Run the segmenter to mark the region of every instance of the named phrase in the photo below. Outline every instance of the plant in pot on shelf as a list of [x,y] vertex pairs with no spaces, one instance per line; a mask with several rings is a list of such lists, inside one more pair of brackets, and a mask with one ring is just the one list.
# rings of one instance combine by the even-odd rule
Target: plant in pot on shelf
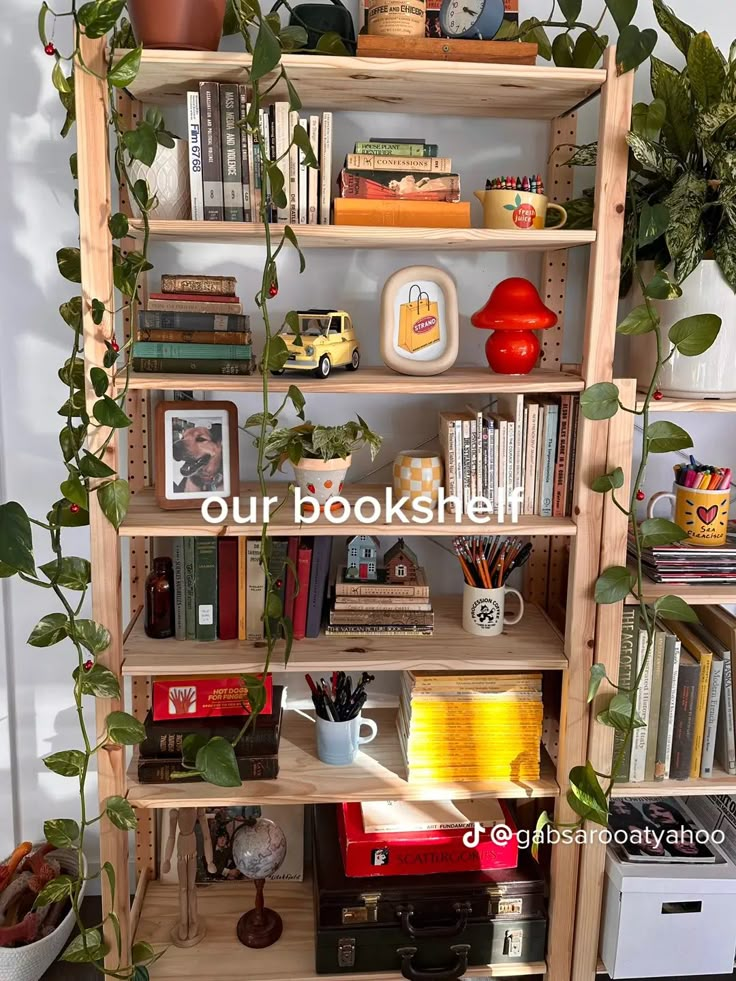
[[132,29],[137,42],[146,48],[211,51],[217,51],[222,36],[226,10],[226,0],[127,0]]
[[[736,48],[732,46],[729,60],[716,49],[707,33],[700,33],[671,15],[660,23],[683,55],[684,65],[679,70],[652,56],[651,66],[652,103],[634,106],[633,129],[629,136],[631,156],[621,281],[625,291],[634,282],[633,302],[640,305],[643,299],[634,272],[634,264],[644,265],[643,276],[650,281],[658,269],[668,271],[668,284],[653,285],[650,296],[665,328],[699,311],[703,298],[727,325],[711,348],[696,362],[677,349],[660,366],[657,388],[665,394],[683,398],[736,397],[736,331],[730,323],[736,288]],[[658,356],[651,331],[639,331],[633,326],[628,340],[629,372],[646,388]],[[593,197],[587,194],[573,203],[573,228],[592,222]],[[595,163],[597,152],[595,144],[580,148],[571,161],[574,165]]]
[[[293,466],[296,484],[303,497],[308,496],[316,500],[321,508],[329,507],[330,499],[340,494],[352,460],[352,453],[364,445],[368,447],[372,461],[376,457],[382,442],[382,437],[371,430],[359,415],[356,420],[337,426],[316,425],[308,421],[291,428],[273,428],[265,441],[265,457],[270,462],[272,475],[287,461]],[[246,428],[253,423],[253,419],[246,421]],[[304,506],[308,511],[307,502]]]

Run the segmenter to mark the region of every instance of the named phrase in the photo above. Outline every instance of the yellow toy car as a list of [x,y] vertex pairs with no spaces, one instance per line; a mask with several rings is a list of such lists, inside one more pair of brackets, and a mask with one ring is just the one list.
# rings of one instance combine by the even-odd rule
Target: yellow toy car
[[[312,309],[298,312],[299,335],[295,334],[289,324],[284,324],[278,334],[287,346],[290,356],[282,369],[272,373],[280,375],[286,370],[311,371],[319,378],[327,378],[333,367],[343,366],[350,371],[358,370],[360,362],[360,346],[349,314],[345,311],[325,309]],[[301,346],[297,343],[298,335],[301,339]]]

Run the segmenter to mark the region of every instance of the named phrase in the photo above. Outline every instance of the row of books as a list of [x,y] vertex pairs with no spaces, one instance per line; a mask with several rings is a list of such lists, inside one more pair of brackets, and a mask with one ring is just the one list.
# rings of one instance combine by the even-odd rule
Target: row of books
[[438,156],[438,146],[417,138],[395,139],[374,138],[368,141],[355,143],[353,153],[347,155],[345,165],[338,178],[339,195],[334,201],[334,223],[348,225],[389,225],[439,227],[470,227],[470,204],[460,201],[461,188],[458,174],[452,172],[452,159]]
[[[177,639],[262,641],[264,634],[265,573],[260,559],[261,538],[229,537],[182,537],[173,539],[175,634]],[[328,585],[332,544],[331,536],[308,537],[270,538],[269,571],[279,585],[284,614],[292,621],[295,639],[319,637]]]
[[[251,109],[245,84],[200,82],[198,90],[187,93],[190,170],[191,212],[192,220],[258,222],[264,205],[268,221],[292,224],[329,224],[332,183],[332,116],[330,112],[303,117],[291,110],[287,102],[278,102],[260,110],[260,131],[269,142],[266,158],[276,162],[283,178],[283,185],[287,198],[287,207],[277,207],[262,198],[264,157],[253,127],[247,121]],[[291,139],[297,124],[301,126],[308,135],[313,154],[319,163],[319,169],[307,167],[305,154]]]
[[471,408],[464,412],[441,412],[439,424],[440,443],[445,465],[445,489],[447,494],[462,498],[466,511],[472,498],[485,498],[489,511],[497,511],[501,494],[509,514],[512,510],[511,491],[520,489],[523,493],[519,505],[519,513],[547,517],[562,517],[571,514],[577,439],[578,397],[570,394],[532,398],[520,394],[498,396],[492,408],[478,410]]
[[[625,743],[624,734],[617,730],[614,739],[613,766],[619,758],[618,777],[633,782],[712,778],[716,761],[725,773],[736,776],[736,747],[733,660],[736,655],[736,616],[719,606],[698,607],[700,623],[690,624],[664,620],[656,622],[653,643],[636,696],[636,710],[644,725],[635,729],[631,738]],[[624,607],[618,685],[629,689],[643,667],[647,653],[647,636],[638,607]]]
[[255,367],[249,317],[243,314],[234,277],[163,275],[161,281],[161,292],[150,295],[146,309],[139,311],[136,335],[131,351],[133,369],[140,372],[167,372],[175,374],[229,374],[246,375],[252,373]]
[[[144,720],[145,737],[138,749],[138,777],[141,783],[156,783],[181,782],[184,777],[172,775],[182,772],[182,750],[185,736],[193,735],[203,740],[218,736],[231,741],[237,738],[247,719],[242,715],[211,717],[183,717],[158,721],[154,719],[155,712],[151,709]],[[276,779],[279,771],[278,755],[284,711],[286,707],[286,688],[275,685],[270,689],[271,702],[256,718],[236,744],[235,753],[241,778],[245,780],[264,779]],[[169,678],[166,697],[182,700],[192,696],[200,679],[176,678],[173,683]],[[154,690],[157,683],[154,678]]]
[[[726,544],[719,546],[699,546],[689,545],[686,541],[667,545],[655,545],[642,550],[642,566],[649,578],[657,583],[676,583],[693,584],[704,583],[727,585],[736,581],[736,526],[730,521]],[[632,559],[636,557],[636,548],[631,532],[628,541],[629,554]]]
[[432,782],[491,780],[511,780],[516,782],[539,779],[543,714],[541,673],[498,673],[433,674],[426,672],[403,672],[397,726],[400,744],[409,780]]
[[375,582],[357,582],[346,577],[344,568],[338,569],[326,634],[358,637],[385,634],[399,636],[432,635],[434,625],[434,615],[429,594],[429,587],[425,571],[418,565],[415,569],[414,581],[400,584],[387,582],[381,574]]

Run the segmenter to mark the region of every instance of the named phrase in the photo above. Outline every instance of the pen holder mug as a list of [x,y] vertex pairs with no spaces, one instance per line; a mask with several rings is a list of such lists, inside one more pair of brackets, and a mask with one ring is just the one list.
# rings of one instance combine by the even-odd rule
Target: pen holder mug
[[[465,631],[476,636],[490,637],[500,635],[505,626],[511,626],[519,623],[524,613],[524,599],[517,589],[507,586],[489,589],[475,587],[464,584],[462,626]],[[505,612],[505,597],[510,593],[517,597],[521,608],[516,615],[507,616]]]
[[546,195],[523,191],[494,189],[473,192],[483,206],[483,227],[491,229],[544,229],[546,225],[546,215],[548,210],[558,211],[561,220],[552,228],[561,228],[567,223],[567,213],[562,206],[549,202]]
[[686,532],[688,545],[712,547],[726,544],[730,503],[730,490],[699,490],[674,483],[672,492],[662,491],[654,494],[647,505],[647,517],[652,519],[657,503],[667,498],[673,502],[675,523]]
[[[324,719],[317,716],[316,720],[317,738],[317,755],[322,762],[336,766],[344,766],[353,763],[361,745],[371,742],[376,737],[378,729],[377,725],[373,720],[363,717],[359,714],[353,719],[338,722]],[[367,726],[370,730],[370,734],[366,736],[360,736],[360,730],[362,726]]]

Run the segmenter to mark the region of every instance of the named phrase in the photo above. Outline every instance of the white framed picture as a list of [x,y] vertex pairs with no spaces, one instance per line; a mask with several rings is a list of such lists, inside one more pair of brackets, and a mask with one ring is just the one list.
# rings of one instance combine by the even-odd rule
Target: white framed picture
[[458,354],[459,336],[457,294],[454,280],[442,270],[424,266],[405,267],[393,274],[384,286],[381,305],[381,355],[387,366],[400,373],[412,375],[429,375],[438,374],[453,366]]
[[228,499],[238,492],[239,472],[237,410],[232,402],[178,401],[160,402],[156,408],[156,471],[155,480],[158,504],[164,508],[198,508],[203,500],[214,495]]

